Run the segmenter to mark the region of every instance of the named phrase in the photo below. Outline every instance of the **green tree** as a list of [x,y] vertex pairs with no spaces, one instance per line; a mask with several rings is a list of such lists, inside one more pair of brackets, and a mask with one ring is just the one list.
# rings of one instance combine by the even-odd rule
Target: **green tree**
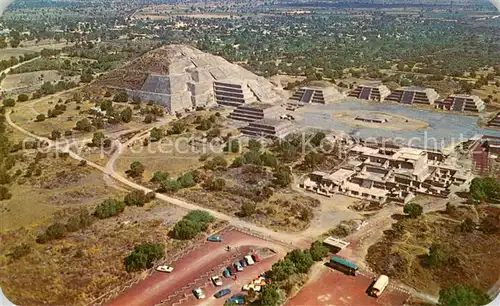
[[156,173],[155,171],[151,179],[151,182],[158,183],[165,181],[169,178],[169,173],[164,171],[157,171]]
[[405,204],[403,211],[406,214],[411,218],[416,218],[423,214],[423,207],[420,205],[412,202]]
[[0,201],[11,199],[12,195],[7,187],[3,186],[0,186]]
[[96,132],[92,134],[94,135],[93,136],[91,141],[92,145],[92,146],[96,147],[100,147],[102,145],[105,138],[105,137],[104,133],[100,132]]
[[302,273],[307,273],[312,265],[313,265],[314,261],[311,255],[308,250],[303,251],[301,250],[296,249],[289,253],[287,256],[294,264],[297,271],[297,272]]
[[19,103],[20,102],[25,102],[29,100],[29,96],[26,94],[19,94],[17,99]]
[[136,190],[129,192],[124,198],[124,203],[128,206],[144,206],[144,204],[150,202],[155,197],[154,193],[146,193],[142,190]]
[[313,146],[318,147],[326,136],[325,133],[321,132],[317,132],[313,137],[310,142]]
[[173,180],[169,179],[168,180],[162,181],[160,184],[158,191],[161,192],[167,192],[172,193],[177,191],[181,189],[182,187],[181,183],[177,180]]
[[145,166],[141,163],[139,161],[135,161],[130,164],[130,168],[127,172],[127,174],[131,177],[135,178],[142,177],[143,174],[145,170]]
[[197,234],[201,232],[201,228],[200,224],[190,220],[184,219],[182,219],[176,223],[172,232],[173,238],[183,240],[189,240],[194,238]]
[[311,170],[315,169],[317,165],[321,163],[324,159],[324,155],[321,153],[314,152],[310,152],[305,155],[304,160],[305,165],[311,169]]
[[45,120],[46,118],[47,117],[43,114],[38,114],[36,117],[35,121],[37,122],[41,122]]
[[277,306],[281,304],[281,298],[279,293],[277,289],[274,285],[268,285],[270,286],[265,286],[260,297],[258,301],[258,304],[262,306]]
[[274,175],[274,183],[279,186],[281,187],[285,187],[289,185],[292,181],[293,179],[292,174],[289,167],[283,166],[276,169],[273,175]]
[[164,136],[163,130],[155,127],[150,132],[150,138],[151,142],[155,142],[161,140]]
[[255,214],[256,210],[256,203],[247,201],[248,202],[244,202],[241,206],[241,209],[239,213],[239,216],[242,217],[247,217],[252,215]]
[[178,181],[180,184],[182,189],[183,188],[187,188],[192,187],[196,185],[196,183],[192,174],[190,173],[186,173],[178,177]]
[[233,161],[231,165],[232,168],[237,168],[243,166],[245,162],[245,159],[243,157],[239,156],[237,157],[236,157]]
[[124,260],[124,264],[127,272],[137,271],[138,270],[151,268],[153,266],[154,262],[164,257],[165,255],[165,246],[162,244],[149,243],[147,244],[142,244],[134,247],[134,250]]
[[111,199],[107,199],[97,206],[95,210],[94,215],[100,219],[103,219],[112,217],[117,215],[121,213],[125,210],[125,203],[121,201],[114,199],[109,198]]
[[439,305],[446,306],[474,306],[485,305],[490,302],[488,295],[474,288],[467,286],[459,285],[455,285],[444,288],[439,291]]
[[52,140],[56,140],[60,138],[61,136],[61,132],[58,130],[54,130],[51,132],[51,136],[50,139]]
[[78,121],[77,122],[75,128],[77,130],[83,132],[89,132],[92,130],[92,126],[90,121],[86,118],[83,119]]
[[115,94],[113,98],[113,101],[116,102],[127,102],[128,100],[128,94],[125,92],[118,92],[120,93]]
[[273,168],[277,168],[278,166],[278,161],[276,157],[272,154],[267,152],[265,152],[261,154],[260,159],[261,160],[263,165],[269,167]]
[[259,152],[261,150],[262,146],[261,142],[258,140],[254,139],[250,139],[248,142],[248,147],[250,151],[254,151]]
[[130,107],[126,107],[120,114],[120,117],[123,122],[128,123],[132,120],[132,117],[133,113],[131,108]]
[[431,267],[435,267],[439,266],[448,262],[450,257],[448,252],[444,246],[438,243],[433,243],[430,248],[429,251],[428,255],[424,258],[424,262],[427,266]]
[[246,164],[251,164],[260,166],[262,163],[261,155],[259,152],[255,151],[247,151],[243,156],[244,159]]
[[323,245],[321,241],[316,241],[314,242],[313,242],[309,250],[313,260],[316,261],[320,261],[329,254],[329,249],[325,246]]
[[474,178],[471,183],[470,189],[470,193],[473,199],[479,201],[487,201],[485,202],[494,201],[498,201],[500,198],[500,185],[495,178],[491,177],[485,178]]
[[289,277],[297,272],[296,268],[294,264],[290,259],[286,258],[281,260],[274,264],[273,265],[271,271],[269,271],[269,275],[272,280],[275,281],[281,281],[285,280]]
[[6,107],[11,107],[15,106],[15,101],[12,99],[4,99],[3,101],[3,105]]
[[228,152],[237,153],[240,151],[240,144],[238,139],[234,139],[227,142],[226,143],[223,149],[224,152]]

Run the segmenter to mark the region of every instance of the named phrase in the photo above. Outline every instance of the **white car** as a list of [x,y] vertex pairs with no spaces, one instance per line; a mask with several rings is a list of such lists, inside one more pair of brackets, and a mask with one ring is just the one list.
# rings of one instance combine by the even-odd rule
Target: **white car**
[[171,273],[174,269],[173,267],[165,265],[161,266],[158,266],[156,269],[157,271],[162,272]]
[[246,261],[249,266],[254,265],[254,262],[251,255],[248,255],[244,257]]
[[205,297],[205,295],[201,288],[198,287],[193,289],[193,293],[197,299],[204,299]]
[[212,276],[211,279],[211,280],[215,286],[221,286],[223,285],[222,281],[219,276],[215,275],[216,276]]

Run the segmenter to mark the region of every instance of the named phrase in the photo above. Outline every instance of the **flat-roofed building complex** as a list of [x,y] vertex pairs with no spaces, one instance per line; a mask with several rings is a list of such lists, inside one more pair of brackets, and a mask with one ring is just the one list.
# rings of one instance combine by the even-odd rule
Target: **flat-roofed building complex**
[[331,86],[327,87],[319,87],[314,86],[310,87],[303,87],[299,89],[294,93],[292,97],[290,97],[291,102],[297,102],[307,104],[312,103],[327,104],[338,100],[342,98],[342,96],[335,87]]
[[323,195],[330,196],[337,193],[381,203],[388,200],[406,203],[419,194],[447,197],[452,186],[461,186],[469,182],[473,176],[465,171],[460,171],[456,168],[444,164],[442,159],[433,152],[424,150],[405,147],[395,148],[376,148],[357,144],[345,152],[347,163],[341,168],[330,174],[321,172],[312,172],[301,186],[306,189]]
[[234,109],[228,118],[235,120],[250,122],[267,118],[277,118],[279,115],[280,108],[278,105],[254,103],[249,105],[243,104]]
[[479,98],[479,97],[475,95],[455,94],[451,94],[447,98],[440,102],[436,102],[436,107],[445,110],[463,112],[482,112],[485,108],[484,101]]
[[294,125],[289,121],[285,120],[271,119],[263,119],[256,121],[250,122],[247,126],[240,128],[241,133],[248,136],[252,136],[273,137],[282,138],[289,134],[294,129]]
[[432,105],[439,98],[439,94],[435,90],[431,88],[426,88],[420,87],[413,86],[409,87],[402,87],[391,92],[391,94],[384,100],[389,101],[397,102],[403,104],[417,104]]
[[385,85],[379,84],[375,84],[373,85],[360,85],[355,89],[349,93],[348,97],[354,97],[360,99],[366,100],[383,101],[390,94],[390,90]]

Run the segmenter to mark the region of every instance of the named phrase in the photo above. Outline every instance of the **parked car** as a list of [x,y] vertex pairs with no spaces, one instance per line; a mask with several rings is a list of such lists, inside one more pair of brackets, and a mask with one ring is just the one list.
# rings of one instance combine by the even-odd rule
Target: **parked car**
[[193,289],[193,293],[197,299],[204,299],[205,297],[205,295],[201,288],[198,287]]
[[246,259],[242,259],[239,261],[242,266],[242,267],[246,267],[247,265],[246,261],[244,260]]
[[231,272],[227,269],[226,268],[223,272],[223,276],[226,278],[230,278],[231,276]]
[[253,261],[252,256],[248,255],[244,257],[246,261],[249,266],[254,265],[255,262]]
[[213,242],[222,242],[223,238],[222,240],[222,237],[218,236],[209,236],[207,239],[208,241]]
[[233,265],[231,265],[226,268],[230,271],[231,275],[232,275],[236,274],[237,270],[236,269]]
[[171,273],[174,269],[173,267],[166,265],[161,265],[163,266],[158,266],[156,269],[157,271],[162,272]]
[[238,262],[240,261],[237,261],[234,263],[233,264],[236,269],[238,273],[239,272],[243,271],[243,266]]
[[256,253],[253,253],[252,255],[253,259],[255,262],[259,262],[261,261],[261,257]]
[[237,295],[233,295],[229,300],[228,298],[228,302],[231,302],[240,305],[245,304],[246,299],[245,296],[246,295],[240,294],[235,294]]
[[215,286],[222,286],[223,282],[222,284],[222,281],[219,276],[215,275],[211,277],[211,280]]
[[215,299],[216,298],[220,298],[227,295],[231,293],[231,290],[228,288],[224,288],[226,289],[223,289],[214,294]]

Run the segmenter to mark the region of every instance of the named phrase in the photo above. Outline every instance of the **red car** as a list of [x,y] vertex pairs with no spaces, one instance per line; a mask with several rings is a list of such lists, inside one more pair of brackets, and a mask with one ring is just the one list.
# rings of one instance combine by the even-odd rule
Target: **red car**
[[260,262],[261,260],[260,256],[256,253],[253,253],[252,256],[255,262]]
[[226,268],[230,271],[231,275],[233,275],[237,273],[237,272],[236,268],[232,265],[231,265]]

